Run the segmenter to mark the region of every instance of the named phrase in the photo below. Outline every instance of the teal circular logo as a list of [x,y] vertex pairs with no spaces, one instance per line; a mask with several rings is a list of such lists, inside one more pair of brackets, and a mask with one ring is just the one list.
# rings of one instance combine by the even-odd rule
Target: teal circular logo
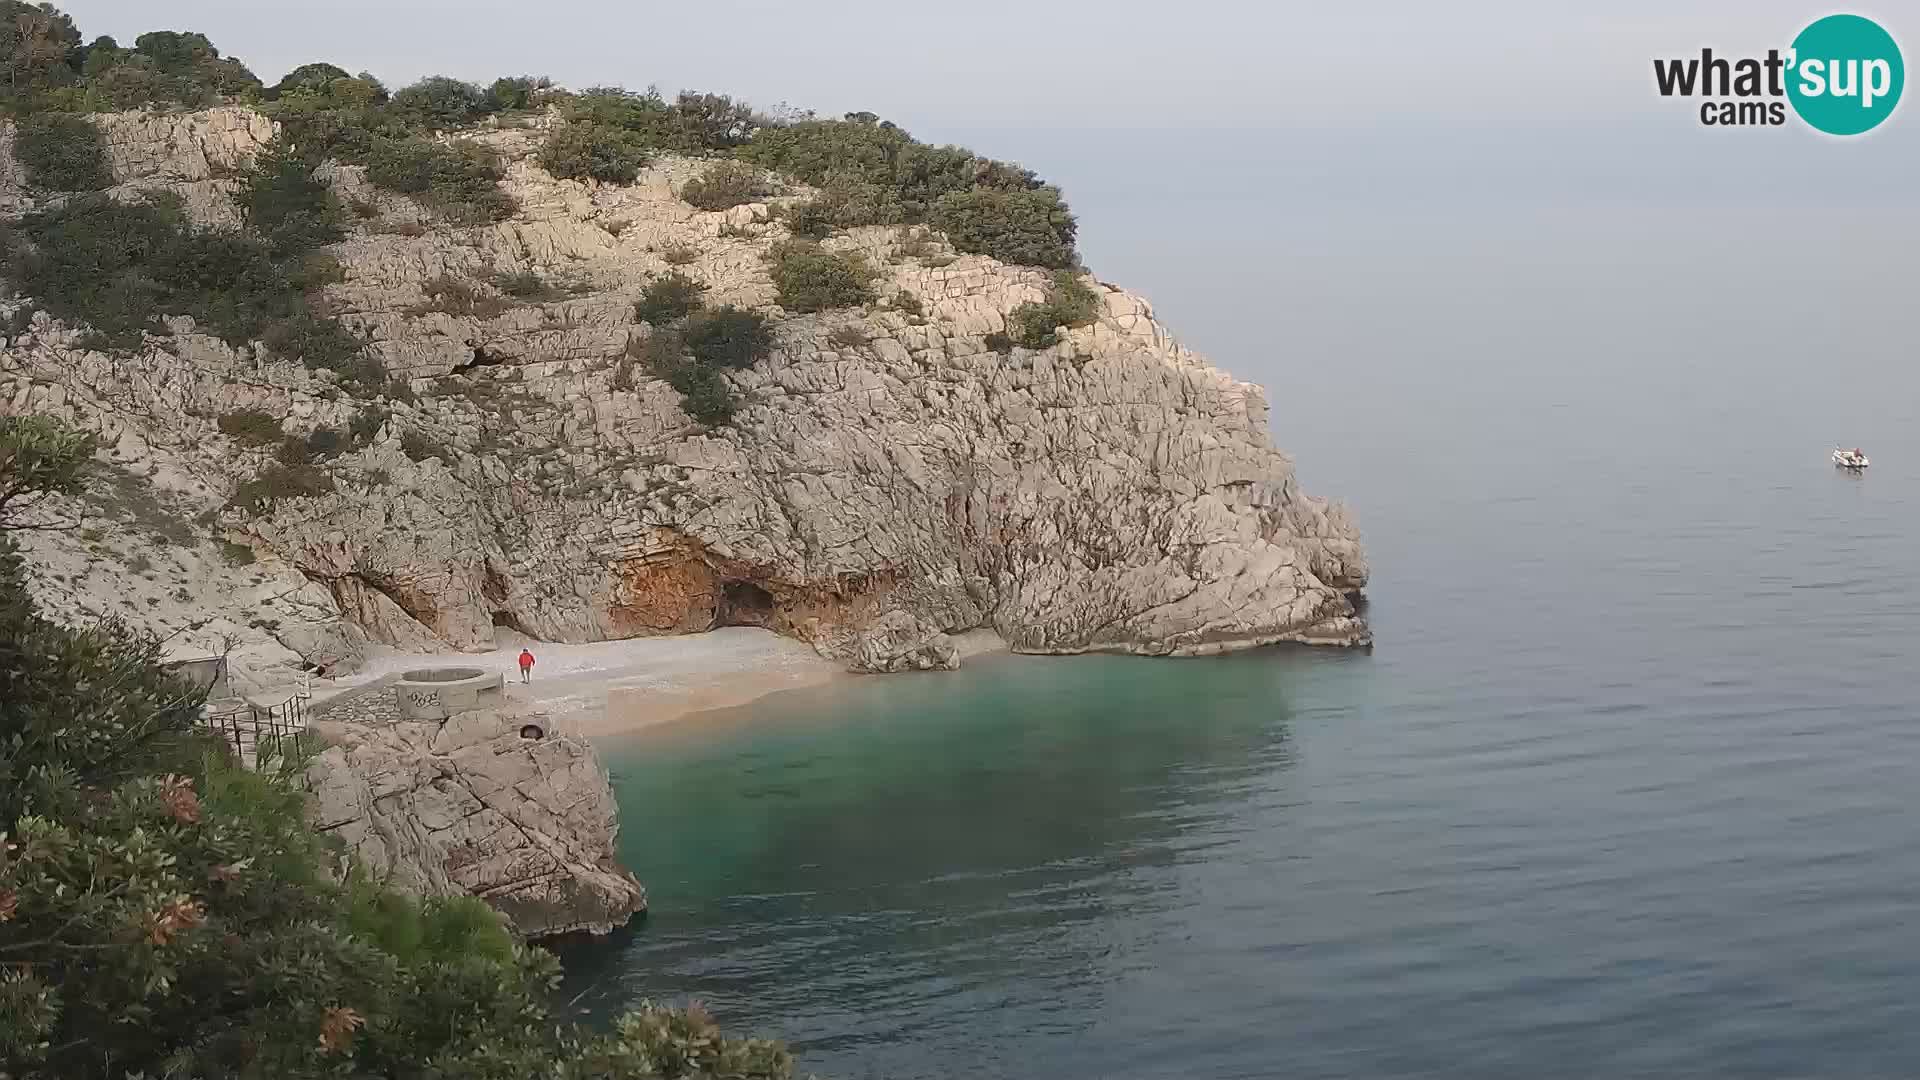
[[1834,135],[1859,135],[1881,124],[1897,107],[1904,84],[1904,67],[1899,49],[1891,35],[1874,21],[1857,15],[1839,14],[1819,19],[1805,28],[1793,41],[1787,90],[1789,101],[1802,119],[1817,130]]

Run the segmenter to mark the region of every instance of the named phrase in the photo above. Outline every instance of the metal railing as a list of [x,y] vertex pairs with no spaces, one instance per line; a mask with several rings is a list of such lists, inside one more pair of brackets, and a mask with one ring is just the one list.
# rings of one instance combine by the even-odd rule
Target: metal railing
[[233,753],[236,759],[249,768],[257,768],[264,755],[270,757],[282,750],[284,741],[293,739],[308,730],[309,716],[306,694],[296,693],[281,704],[265,706],[248,702],[219,706],[208,706],[203,722]]

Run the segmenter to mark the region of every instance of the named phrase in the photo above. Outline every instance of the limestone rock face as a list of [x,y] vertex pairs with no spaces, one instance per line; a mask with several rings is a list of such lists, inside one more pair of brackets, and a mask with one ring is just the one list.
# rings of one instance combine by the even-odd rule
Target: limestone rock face
[[[345,273],[327,299],[409,390],[379,402],[355,401],[320,376],[253,350],[232,350],[180,323],[169,348],[119,360],[77,350],[75,329],[40,321],[11,342],[0,365],[0,408],[53,412],[133,438],[147,457],[227,491],[267,463],[272,449],[242,447],[216,430],[222,412],[257,407],[282,418],[290,434],[379,417],[373,435],[327,463],[335,493],[224,511],[222,530],[326,588],[341,618],[374,640],[407,647],[487,648],[496,627],[572,642],[755,624],[800,637],[863,671],[947,666],[942,635],[991,627],[1017,651],[1197,654],[1283,641],[1355,646],[1371,639],[1349,600],[1368,580],[1358,531],[1345,509],[1299,491],[1291,462],[1270,444],[1265,397],[1177,343],[1142,298],[1098,281],[1099,318],[1044,350],[990,350],[1014,306],[1046,296],[1048,274],[953,251],[938,234],[876,226],[833,237],[827,246],[860,252],[880,273],[876,305],[802,316],[780,312],[763,256],[787,232],[763,203],[702,213],[674,194],[703,164],[665,157],[628,187],[555,180],[533,160],[543,131],[502,129],[474,136],[502,153],[519,214],[492,227],[450,229],[408,200],[370,188],[356,166],[323,170],[340,193],[379,211],[333,250]],[[673,269],[706,283],[708,302],[748,305],[779,317],[774,355],[729,377],[742,402],[731,425],[708,429],[688,420],[673,389],[628,358],[628,346],[652,333],[631,306],[651,276]],[[182,117],[106,119],[123,187],[218,186],[211,164],[265,142],[272,128],[238,109]],[[458,278],[497,302],[470,314],[434,309],[428,284]],[[528,271],[555,285],[560,299],[521,303],[489,284]]]
[[954,670],[960,668],[960,651],[948,635],[906,610],[895,609],[873,619],[863,626],[843,628],[820,641],[818,647],[823,654],[845,662],[849,670],[862,673],[893,673],[918,670]]
[[[584,741],[548,729],[545,718],[494,710],[468,711],[440,721],[400,721],[392,708],[369,711],[336,710],[315,726],[334,744],[308,767],[309,815],[316,829],[341,837],[371,874],[418,896],[473,895],[485,900],[526,937],[608,932],[645,908],[645,891],[613,861],[617,811],[607,776]],[[522,739],[520,728],[531,721],[549,732],[541,739]]]

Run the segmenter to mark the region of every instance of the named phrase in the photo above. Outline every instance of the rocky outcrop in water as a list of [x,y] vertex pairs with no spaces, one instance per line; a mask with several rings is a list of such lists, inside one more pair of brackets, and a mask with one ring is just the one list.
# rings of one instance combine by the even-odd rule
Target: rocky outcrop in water
[[[325,461],[333,493],[222,511],[218,527],[275,571],[316,584],[353,634],[407,648],[489,646],[497,626],[549,640],[584,641],[754,624],[799,637],[859,670],[909,670],[957,663],[946,634],[991,627],[1018,651],[1194,654],[1285,641],[1354,646],[1370,640],[1349,599],[1368,579],[1357,530],[1343,508],[1300,492],[1289,460],[1270,445],[1263,395],[1176,343],[1141,297],[1098,283],[1099,318],[1044,350],[988,348],[1014,306],[1046,296],[1046,274],[952,251],[937,235],[876,226],[833,237],[828,247],[860,250],[881,272],[881,303],[862,309],[781,317],[773,357],[729,376],[744,402],[731,425],[709,429],[689,421],[673,390],[626,359],[628,344],[650,333],[631,306],[650,275],[674,269],[705,282],[709,301],[773,310],[776,296],[762,257],[786,232],[767,203],[702,213],[675,195],[699,163],[664,157],[629,187],[555,180],[532,160],[542,131],[502,129],[477,136],[502,153],[521,212],[496,226],[451,229],[345,166],[325,174],[368,217],[333,251],[345,273],[326,298],[409,390],[379,402],[353,399],[326,377],[218,342],[179,319],[171,340],[129,360],[81,350],[76,332],[41,318],[11,340],[0,364],[0,408],[60,413],[102,432],[130,468],[182,478],[177,486],[209,509],[270,458],[219,433],[222,413],[263,409],[295,434],[380,417],[370,442]],[[225,166],[272,135],[271,125],[242,109],[178,117],[104,117],[122,190],[167,187],[207,221],[225,221]],[[554,284],[559,298],[519,302],[486,283],[529,271]],[[426,293],[437,278],[471,282],[490,302],[462,313]],[[21,206],[18,180],[4,181],[0,195]]]
[[[384,686],[326,711],[315,727],[332,745],[308,766],[309,816],[316,829],[341,838],[367,872],[411,893],[428,896],[475,895],[502,913],[518,932],[530,937],[608,932],[645,908],[645,889],[615,863],[616,807],[606,773],[585,741],[551,729],[544,716],[486,707],[437,720],[403,720]],[[532,724],[542,737],[522,736]]]

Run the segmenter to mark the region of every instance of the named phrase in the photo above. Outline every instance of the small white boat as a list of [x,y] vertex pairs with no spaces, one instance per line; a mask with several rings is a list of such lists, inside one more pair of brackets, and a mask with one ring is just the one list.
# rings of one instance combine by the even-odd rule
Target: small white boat
[[1832,451],[1832,460],[1836,467],[1851,470],[1862,470],[1867,468],[1870,464],[1869,460],[1859,448],[1850,449],[1837,447]]

